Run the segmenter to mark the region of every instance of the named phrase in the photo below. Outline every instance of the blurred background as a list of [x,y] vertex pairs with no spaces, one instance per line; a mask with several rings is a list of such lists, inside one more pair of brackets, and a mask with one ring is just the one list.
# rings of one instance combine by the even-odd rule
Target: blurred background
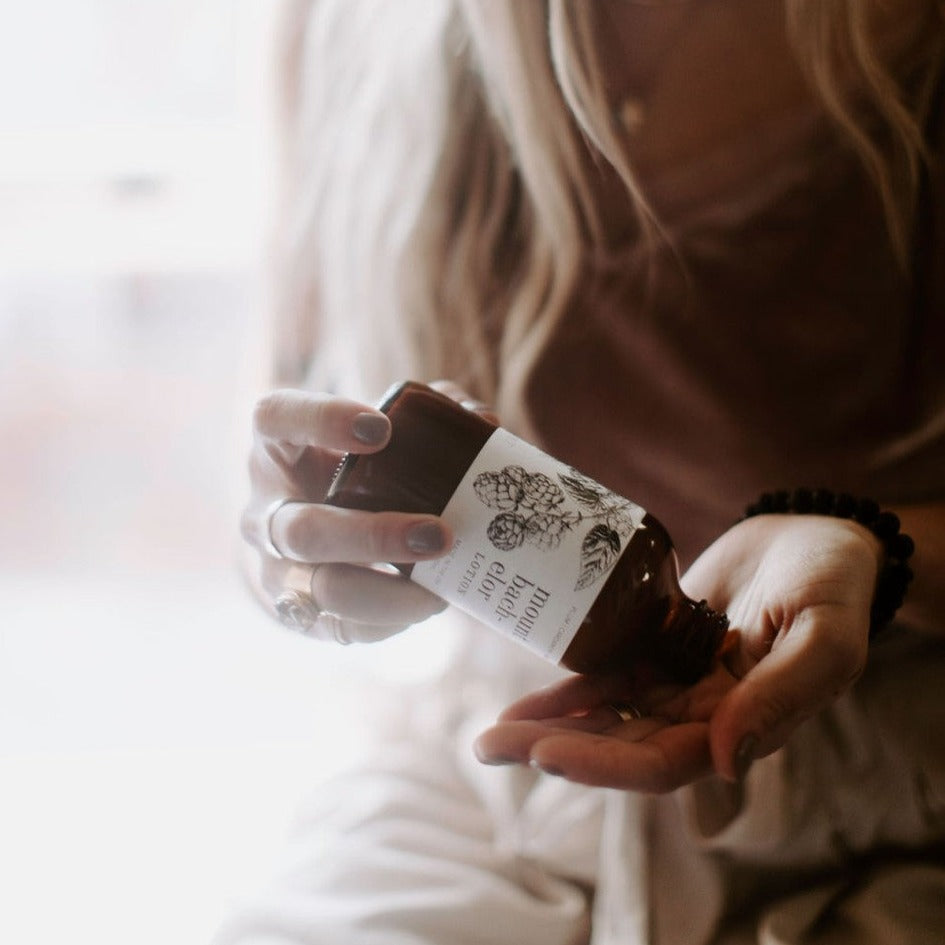
[[312,785],[352,759],[369,721],[364,692],[412,678],[423,635],[383,645],[383,654],[318,646],[271,625],[241,586],[235,561],[249,411],[256,395],[266,298],[264,260],[273,178],[274,38],[284,4],[276,0],[49,0],[10,7],[0,36],[0,851],[0,941],[28,945],[81,940],[99,945],[206,942],[226,912],[268,874],[297,801]]

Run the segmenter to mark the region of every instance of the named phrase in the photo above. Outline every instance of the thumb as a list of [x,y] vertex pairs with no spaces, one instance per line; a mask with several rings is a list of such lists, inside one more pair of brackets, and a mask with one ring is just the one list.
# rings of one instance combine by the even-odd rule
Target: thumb
[[783,746],[795,728],[842,693],[858,675],[865,660],[865,636],[842,632],[843,623],[825,607],[824,612],[806,612],[798,616],[789,631],[780,636],[775,645],[720,702],[709,721],[709,736],[713,767],[720,776],[730,781],[742,780],[754,760],[769,754]]

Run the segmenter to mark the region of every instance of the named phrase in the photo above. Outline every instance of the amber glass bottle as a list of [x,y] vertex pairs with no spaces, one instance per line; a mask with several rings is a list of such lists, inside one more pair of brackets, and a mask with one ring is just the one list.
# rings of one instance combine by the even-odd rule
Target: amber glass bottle
[[651,514],[424,385],[407,381],[390,390],[380,405],[393,425],[390,443],[377,454],[349,454],[341,463],[327,499],[330,504],[370,511],[386,510],[444,515],[458,538],[442,559],[399,567],[414,580],[546,658],[578,673],[643,671],[690,683],[709,671],[727,630],[728,618],[687,597],[679,587],[677,558],[665,528]]

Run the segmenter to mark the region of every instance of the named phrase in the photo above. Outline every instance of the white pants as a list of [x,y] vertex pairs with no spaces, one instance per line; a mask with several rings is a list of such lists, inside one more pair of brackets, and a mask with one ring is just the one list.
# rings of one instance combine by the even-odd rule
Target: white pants
[[945,702],[941,697],[945,653],[940,646],[905,640],[899,651],[878,655],[854,691],[797,731],[785,749],[753,765],[742,796],[712,778],[669,796],[651,797],[590,789],[516,767],[485,767],[473,758],[471,742],[505,703],[558,675],[501,644],[489,647],[478,634],[473,648],[457,661],[460,669],[431,691],[400,702],[398,724],[392,725],[368,764],[320,788],[301,813],[280,877],[221,928],[212,945],[704,945],[940,945],[945,942]]
[[299,813],[280,876],[220,929],[212,945],[528,945],[585,945],[590,935],[590,893],[595,884],[604,794],[515,766],[486,767],[474,758],[470,743],[508,701],[561,675],[510,644],[485,637],[489,632],[479,628],[448,678],[431,688],[406,694],[390,711],[384,731],[364,763],[316,790]]

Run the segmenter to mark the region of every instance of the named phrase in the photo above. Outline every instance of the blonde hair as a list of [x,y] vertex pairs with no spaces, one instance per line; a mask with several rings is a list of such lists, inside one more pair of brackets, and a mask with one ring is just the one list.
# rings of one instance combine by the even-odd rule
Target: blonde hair
[[[441,0],[302,0],[303,15],[293,25],[286,201],[278,235],[276,380],[297,383],[305,373],[317,384],[371,396],[396,377],[453,377],[477,395],[514,410],[531,366],[588,271],[621,253],[622,264],[643,272],[662,236],[607,103],[593,37],[594,0]],[[877,186],[895,253],[906,264],[923,152],[919,115],[876,48],[874,16],[885,0],[784,0],[787,26],[799,62],[827,113],[847,138]],[[603,161],[622,179],[636,238],[617,247],[607,231],[594,184]],[[927,37],[942,51],[942,17],[929,2]],[[863,97],[882,136],[864,120]]]

